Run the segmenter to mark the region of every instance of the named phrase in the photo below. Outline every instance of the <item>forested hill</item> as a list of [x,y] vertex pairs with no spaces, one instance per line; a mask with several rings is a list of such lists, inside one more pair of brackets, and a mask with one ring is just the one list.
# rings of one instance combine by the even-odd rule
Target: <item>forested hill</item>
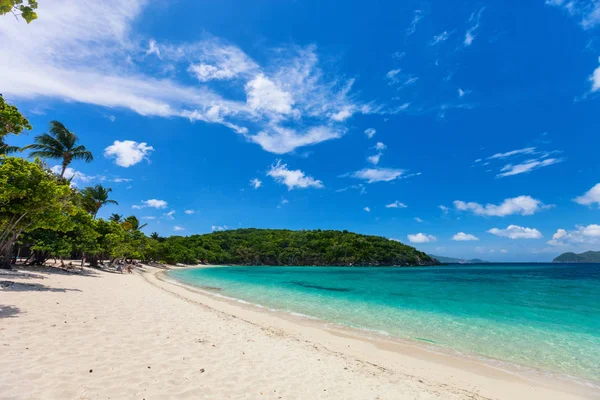
[[574,263],[600,263],[600,251],[588,251],[583,253],[578,254],[571,252],[564,253],[554,259],[553,262]]
[[215,264],[250,265],[324,265],[389,266],[431,265],[439,264],[439,262],[426,254],[399,242],[381,237],[362,235],[345,231],[321,230],[303,231],[260,229],[238,229],[202,235],[194,235],[187,237],[172,237],[161,240],[163,258],[169,263],[194,263],[198,261]]

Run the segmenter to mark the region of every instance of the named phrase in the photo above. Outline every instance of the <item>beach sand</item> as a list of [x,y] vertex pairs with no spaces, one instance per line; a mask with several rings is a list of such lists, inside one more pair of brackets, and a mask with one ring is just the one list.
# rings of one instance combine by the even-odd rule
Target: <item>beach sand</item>
[[81,275],[50,269],[11,271],[0,276],[0,398],[5,399],[387,399],[566,399],[589,398],[597,394],[588,389],[551,380],[534,382],[478,362],[431,352],[418,347],[357,337],[350,331],[326,329],[316,323],[261,310],[231,301],[226,301],[171,283],[161,275],[161,270],[148,267],[131,275],[109,273],[86,268]]

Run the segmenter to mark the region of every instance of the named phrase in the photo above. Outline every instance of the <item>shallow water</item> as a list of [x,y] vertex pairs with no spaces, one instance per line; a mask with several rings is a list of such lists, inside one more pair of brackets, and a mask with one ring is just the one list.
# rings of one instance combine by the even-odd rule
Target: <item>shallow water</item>
[[412,268],[312,267],[220,267],[169,271],[170,276],[185,283],[204,288],[219,288],[221,294],[282,311],[305,315],[356,328],[369,330],[394,337],[433,344],[465,353],[600,382],[600,264],[495,264]]

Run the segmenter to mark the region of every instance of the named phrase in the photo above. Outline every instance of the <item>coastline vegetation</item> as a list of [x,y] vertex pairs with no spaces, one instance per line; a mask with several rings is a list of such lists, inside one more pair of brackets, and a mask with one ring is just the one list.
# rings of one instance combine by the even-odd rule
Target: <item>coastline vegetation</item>
[[[122,260],[162,261],[168,263],[195,264],[199,263],[249,265],[437,265],[437,260],[411,247],[386,238],[331,230],[298,231],[262,229],[241,229],[186,237],[178,236],[163,238],[156,233],[146,236],[141,230],[145,227],[134,214],[124,218],[118,214],[113,214],[107,219],[96,218],[99,210],[107,204],[118,204],[111,196],[111,189],[99,184],[81,189],[74,186],[64,175],[73,160],[93,161],[93,155],[79,141],[78,137],[58,121],[51,121],[49,132],[35,137],[34,144],[19,148],[5,144],[4,139],[7,135],[17,135],[32,127],[15,107],[6,103],[0,95],[0,268],[9,268],[16,258],[24,255],[27,263],[42,264],[49,258],[62,259],[81,259],[81,266],[87,261],[94,268],[107,259],[111,263]],[[45,165],[44,159],[60,161],[60,174],[55,173]],[[32,161],[9,155],[31,149]]]

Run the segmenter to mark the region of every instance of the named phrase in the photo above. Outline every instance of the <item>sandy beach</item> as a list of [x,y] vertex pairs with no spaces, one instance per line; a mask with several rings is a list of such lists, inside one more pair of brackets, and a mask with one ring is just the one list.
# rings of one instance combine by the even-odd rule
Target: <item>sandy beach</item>
[[8,271],[0,275],[0,399],[259,399],[579,399],[599,396],[590,389],[551,380],[530,380],[474,361],[431,352],[419,347],[362,338],[341,330],[325,329],[318,324],[261,310],[231,301],[223,300],[171,282],[157,269],[148,267],[130,274],[116,274],[85,268],[82,273],[69,273],[50,268]]

